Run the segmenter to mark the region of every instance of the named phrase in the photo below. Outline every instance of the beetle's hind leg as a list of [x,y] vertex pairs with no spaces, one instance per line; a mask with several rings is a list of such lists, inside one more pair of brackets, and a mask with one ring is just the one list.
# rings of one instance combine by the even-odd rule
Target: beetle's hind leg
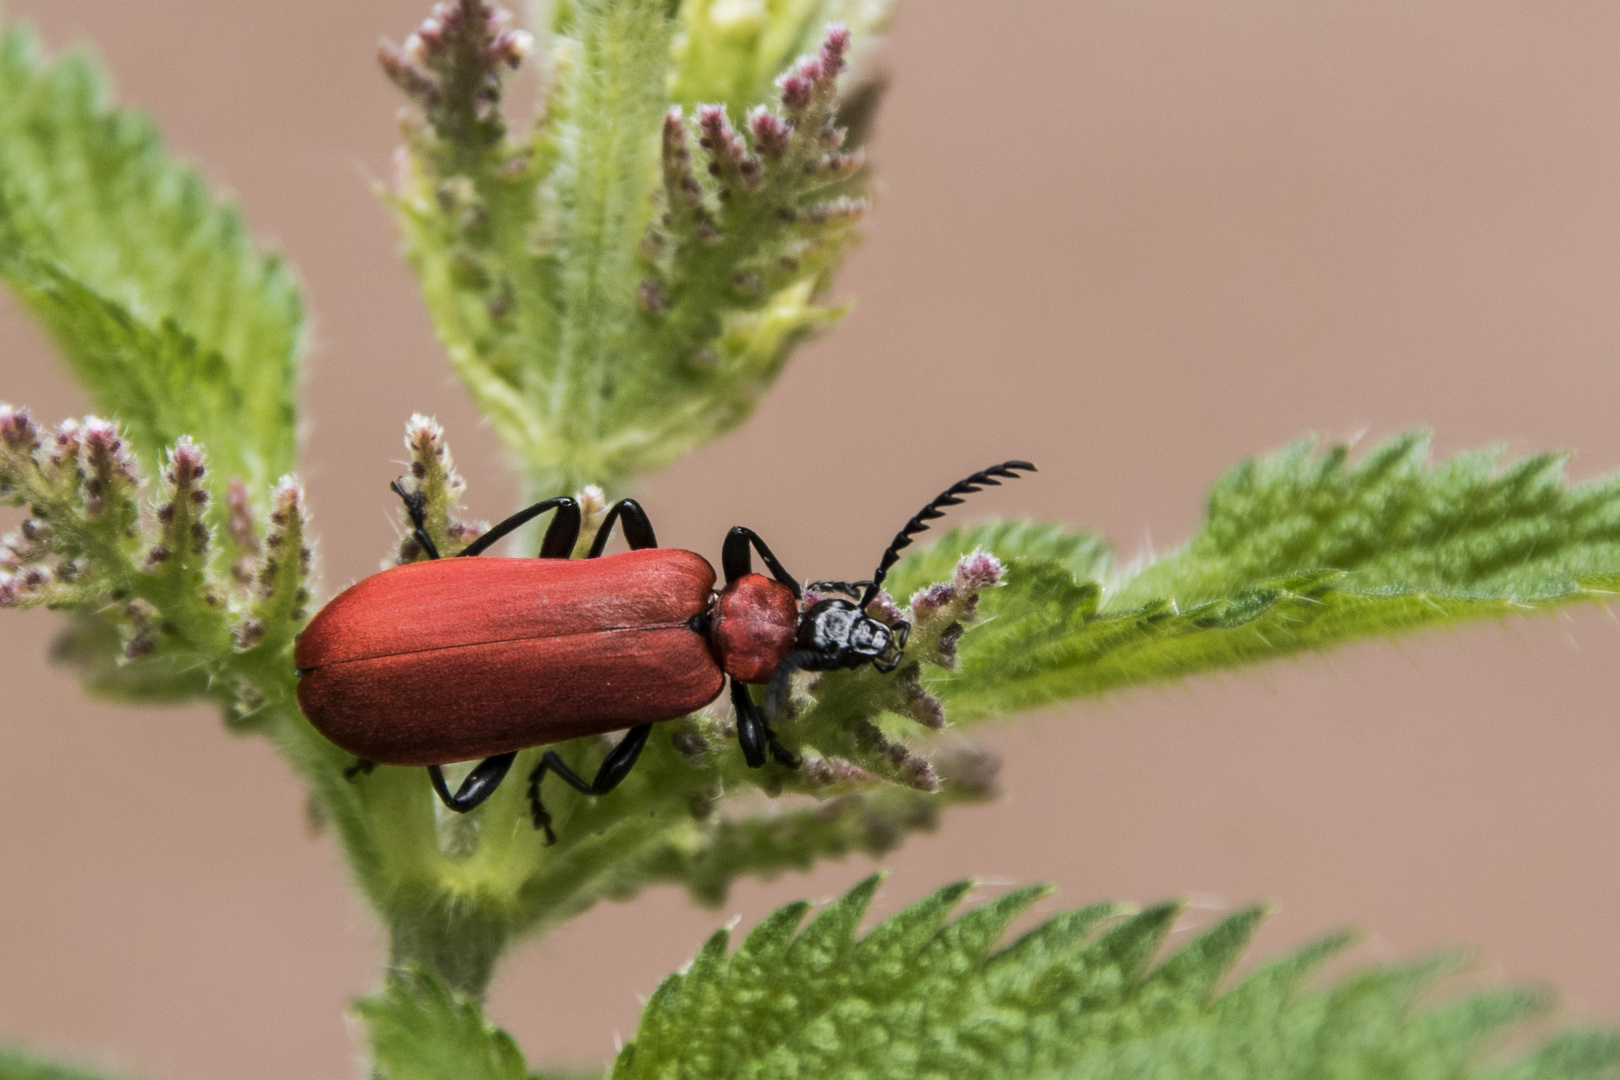
[[798,768],[801,763],[799,758],[784,746],[770,727],[763,712],[753,700],[745,684],[734,678],[730,680],[732,700],[736,713],[738,738],[749,768],[760,768],[765,765],[767,752],[781,764],[789,768]]
[[413,527],[413,538],[430,560],[438,560],[441,556],[425,527],[425,500],[422,492],[408,492],[399,481],[395,480],[390,483],[390,487],[403,501],[409,518]]
[[458,813],[465,813],[474,809],[491,797],[509,771],[516,755],[514,751],[484,759],[466,776],[453,795],[449,790],[440,765],[430,765],[428,769],[434,790],[446,807]]
[[363,776],[370,775],[377,766],[377,762],[361,758],[356,758],[355,762],[342,772],[345,779],[352,782]]
[[489,529],[460,552],[459,556],[474,557],[482,553],[514,530],[548,510],[556,510],[542,542],[538,557],[550,559],[569,558],[577,541],[582,521],[582,514],[575,498],[564,496],[542,501],[514,514]]
[[627,498],[615,503],[608,511],[595,536],[587,557],[595,559],[601,556],[610,538],[616,521],[621,522],[627,544],[633,551],[658,547],[655,534],[649,518],[638,502]]
[[547,750],[529,777],[528,791],[534,827],[544,831],[548,847],[556,842],[550,815],[544,808],[540,793],[541,782],[548,771],[553,772],[567,784],[583,794],[600,795],[610,792],[619,785],[637,761],[650,735],[651,724],[644,724],[631,729],[605,758],[592,781],[588,782],[571,770],[555,751]]

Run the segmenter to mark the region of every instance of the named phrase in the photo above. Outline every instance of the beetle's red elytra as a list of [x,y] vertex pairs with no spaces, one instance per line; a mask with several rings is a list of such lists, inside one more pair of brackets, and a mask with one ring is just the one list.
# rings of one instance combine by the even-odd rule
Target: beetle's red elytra
[[[800,610],[803,591],[756,534],[742,526],[730,530],[721,552],[726,585],[717,593],[715,568],[694,552],[660,547],[640,505],[625,499],[611,507],[585,559],[570,559],[582,523],[578,504],[566,496],[537,503],[494,527],[453,558],[441,558],[425,528],[422,496],[395,483],[427,561],[390,568],[356,583],[320,610],[297,641],[298,703],[316,730],[359,759],[350,777],[377,764],[427,766],[434,789],[451,810],[469,812],[493,794],[521,749],[629,728],[589,782],[578,776],[552,751],[545,752],[528,780],[534,825],[555,840],[539,789],[548,770],[582,793],[600,795],[612,790],[632,768],[655,723],[680,717],[717,699],[729,678],[740,746],[750,767],[799,764],[770,726],[783,713],[792,673],[872,665],[885,673],[900,665],[909,625],[886,624],[865,613],[902,549],[963,496],[1035,468],[1013,460],[974,474],[936,497],[897,534],[869,582],[815,582],[814,591],[843,593]],[[525,522],[554,510],[538,559],[472,559]],[[455,793],[449,791],[441,765],[482,758]],[[616,522],[621,521],[630,552],[602,554]],[[769,684],[766,710],[754,702],[746,684]],[[754,551],[767,564],[771,578],[752,572]]]
[[[361,758],[390,764],[428,765],[472,759],[681,716],[717,698],[724,678],[706,643],[688,624],[711,606],[714,569],[696,553],[672,549],[647,549],[587,560],[517,559],[436,560],[395,567],[360,581],[325,607],[297,644],[296,664],[310,673],[298,684],[299,703],[313,724],[335,744]],[[786,624],[788,646],[796,623]]]

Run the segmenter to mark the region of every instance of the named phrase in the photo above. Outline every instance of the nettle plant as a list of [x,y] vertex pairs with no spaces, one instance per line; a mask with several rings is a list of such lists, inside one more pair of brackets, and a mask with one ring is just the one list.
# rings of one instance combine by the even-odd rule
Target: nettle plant
[[[323,598],[310,576],[312,537],[295,465],[303,302],[286,266],[255,251],[241,217],[166,153],[148,121],[112,106],[94,64],[81,55],[45,60],[27,29],[0,31],[0,275],[49,331],[101,414],[44,428],[18,407],[0,409],[0,497],[23,510],[0,546],[0,606],[57,608],[64,619],[52,651],[96,695],[138,702],[215,701],[231,731],[269,737],[293,766],[391,940],[389,968],[378,994],[359,1003],[379,1077],[519,1078],[533,1075],[513,1041],[483,1018],[479,1001],[504,950],[592,907],[667,882],[718,905],[732,882],[859,852],[878,855],[936,824],[942,807],[993,795],[994,758],[931,744],[930,735],[1015,711],[1399,631],[1607,599],[1620,581],[1620,476],[1566,487],[1561,456],[1467,455],[1434,467],[1422,436],[1401,437],[1362,454],[1306,442],[1231,469],[1211,494],[1205,526],[1180,550],[1128,572],[1114,568],[1104,542],[1056,524],[1012,520],[953,530],[899,562],[868,613],[913,626],[901,667],[801,674],[778,734],[800,764],[747,768],[726,702],[656,727],[638,766],[611,796],[548,791],[557,843],[532,829],[522,783],[508,783],[473,814],[448,813],[418,768],[379,767],[367,776],[309,725],[297,706],[293,640]],[[836,321],[828,280],[869,204],[862,144],[881,84],[867,51],[884,30],[885,0],[557,0],[524,32],[485,0],[447,0],[380,63],[411,104],[390,203],[450,361],[538,498],[575,493],[589,534],[613,493],[745,419],[798,343]],[[1165,955],[1178,907],[1083,907],[1004,940],[1041,890],[1020,890],[951,918],[968,886],[952,885],[861,934],[873,880],[811,918],[802,903],[768,916],[734,948],[722,930],[648,1000],[639,1028],[610,1067],[612,1077],[1601,1077],[1620,1071],[1620,1038],[1610,1032],[1522,1033],[1549,1000],[1519,988],[1435,994],[1458,960],[1447,955],[1325,979],[1316,972],[1351,942],[1340,934],[1231,978],[1262,915],[1244,909]],[[412,470],[402,483],[434,548],[449,556],[478,538],[442,428],[419,415],[405,425]],[[504,80],[523,63],[539,68],[541,96],[532,124],[513,132],[500,109]],[[588,737],[557,747],[570,768],[589,776],[614,740]],[[0,1075],[83,1076],[21,1055],[2,1055]],[[404,514],[395,563],[427,554]]]

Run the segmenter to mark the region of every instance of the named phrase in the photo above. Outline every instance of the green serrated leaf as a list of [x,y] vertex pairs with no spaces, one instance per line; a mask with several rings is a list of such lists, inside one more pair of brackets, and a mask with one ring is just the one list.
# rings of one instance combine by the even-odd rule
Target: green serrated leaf
[[239,211],[214,199],[199,174],[169,158],[153,126],[141,115],[113,108],[99,68],[88,57],[75,54],[46,62],[29,30],[12,23],[0,31],[0,274],[48,328],[99,409],[125,422],[135,446],[153,472],[161,451],[186,434],[206,445],[220,478],[215,506],[224,507],[224,482],[241,478],[255,495],[292,467],[296,436],[294,390],[304,331],[301,299],[284,264],[255,253]]
[[1335,445],[1319,451],[1313,439],[1234,467],[1219,480],[1211,494],[1205,524],[1184,548],[1149,565],[1108,595],[1104,610],[1123,611],[1160,597],[1172,597],[1183,610],[1277,578],[1327,568],[1345,572],[1338,589],[1365,594],[1424,592],[1529,603],[1563,598],[1581,587],[1581,578],[1620,570],[1620,476],[1609,476],[1573,487],[1565,485],[1566,454],[1542,454],[1507,462],[1499,450],[1469,453],[1431,467],[1428,435],[1414,432],[1372,448],[1352,465],[1348,445]]
[[904,561],[893,575],[896,593],[947,577],[956,557],[975,546],[994,551],[1006,564],[1005,587],[983,594],[981,619],[961,640],[959,671],[930,676],[930,686],[956,722],[1326,647],[1358,638],[1397,634],[1431,625],[1532,612],[1575,602],[1601,602],[1615,594],[1620,572],[1620,475],[1566,487],[1561,455],[1541,455],[1503,464],[1498,453],[1469,454],[1431,468],[1426,437],[1410,434],[1373,448],[1355,465],[1342,445],[1317,453],[1309,441],[1236,467],[1215,487],[1206,524],[1185,547],[1121,581],[1109,583],[1105,548],[1089,536],[1021,522],[959,530]]
[[[1546,1007],[1543,994],[1513,990],[1487,991],[1432,1008],[1415,1004],[1455,967],[1451,958],[1362,973],[1324,991],[1306,984],[1323,960],[1346,944],[1340,935],[1263,968],[1223,995],[1219,988],[1259,925],[1259,909],[1236,912],[1152,966],[1179,907],[1165,904],[1118,923],[1119,909],[1106,905],[1060,915],[998,952],[994,942],[1040,892],[1025,889],[943,925],[963,886],[944,889],[857,939],[854,932],[875,883],[869,879],[794,937],[805,907],[796,904],[766,919],[734,956],[725,956],[727,935],[716,935],[688,974],[671,976],[653,997],[636,1036],[614,1063],[613,1080],[715,1077],[878,1078],[928,1077],[1223,1078],[1230,1080],[1459,1078],[1594,1080],[1620,1071],[1620,1038],[1606,1033],[1575,1033],[1556,1037],[1516,1062],[1481,1072],[1493,1047]],[[838,958],[836,964],[782,965],[768,984],[760,981],[760,957],[790,955],[802,940],[813,955]],[[701,1011],[688,1008],[688,995],[701,997]]]
[[528,1080],[529,1074],[521,1052],[512,1038],[486,1020],[477,1004],[451,992],[440,978],[415,969],[394,973],[382,993],[354,1006],[368,1026],[373,1063],[380,1075],[395,1080]]

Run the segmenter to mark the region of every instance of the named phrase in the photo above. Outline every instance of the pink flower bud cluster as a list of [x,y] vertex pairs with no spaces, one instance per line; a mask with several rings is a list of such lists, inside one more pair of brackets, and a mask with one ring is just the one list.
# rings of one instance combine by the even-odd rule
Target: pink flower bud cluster
[[[412,415],[406,425],[404,441],[410,456],[411,481],[406,486],[414,492],[425,492],[432,498],[442,499],[443,504],[426,507],[429,518],[442,511],[445,538],[459,547],[471,542],[487,529],[487,523],[458,521],[451,515],[465,489],[465,481],[456,469],[443,426],[434,418],[418,413]],[[417,561],[423,554],[414,537],[408,531],[400,542],[396,564]]]
[[708,173],[719,181],[721,198],[725,199],[739,190],[749,190],[758,186],[762,176],[761,159],[750,154],[743,140],[734,129],[723,105],[701,105],[697,112],[697,122],[700,133],[699,144],[709,158]]
[[963,632],[963,624],[975,617],[980,591],[1000,584],[1004,566],[992,553],[976,550],[960,559],[954,571],[952,581],[929,586],[912,595],[910,605],[920,640],[937,640],[936,655],[929,659],[943,667],[954,668],[956,661],[956,645]]
[[689,222],[692,233],[705,243],[718,239],[719,233],[705,204],[703,188],[693,170],[683,114],[680,106],[673,106],[666,112],[662,134],[662,162],[666,195],[670,209],[664,219],[664,227],[674,227],[683,222]]
[[259,594],[266,600],[276,598],[283,584],[280,580],[284,563],[296,559],[296,593],[290,617],[294,620],[301,620],[306,613],[303,608],[310,596],[304,584],[310,571],[312,554],[304,539],[307,522],[304,507],[304,492],[295,477],[289,475],[281,478],[272,496],[271,530],[265,541],[265,556],[258,573]]
[[85,561],[65,549],[51,516],[59,513],[58,500],[70,503],[68,513],[96,522],[111,521],[122,534],[133,534],[139,517],[134,495],[140,483],[140,472],[117,425],[93,416],[64,422],[48,435],[42,433],[25,410],[0,404],[0,497],[13,504],[28,503],[33,513],[14,531],[0,538],[0,606],[14,606],[28,599],[42,599],[59,584],[76,581],[86,569]]
[[780,158],[788,148],[793,130],[792,122],[774,113],[767,106],[759,105],[748,113],[747,125],[755,147],[765,158],[772,160]]
[[42,444],[43,464],[50,482],[73,491],[76,498],[78,489],[84,478],[81,462],[81,427],[78,421],[66,418],[55,428]]
[[[441,121],[453,121],[444,110],[471,109],[476,119],[491,118],[500,97],[501,69],[515,69],[533,48],[533,37],[525,30],[509,28],[510,12],[485,0],[448,0],[435,4],[428,18],[399,47],[385,41],[379,48],[378,59],[387,77],[439,126]],[[466,132],[441,131],[442,136],[459,137]]]
[[126,659],[134,660],[151,653],[157,648],[157,609],[144,600],[136,599],[124,605],[123,614],[127,620],[123,650]]
[[7,450],[15,454],[31,456],[41,446],[41,437],[27,410],[0,403],[0,444]]
[[445,490],[453,498],[465,491],[465,481],[455,469],[454,461],[448,447],[443,426],[434,418],[415,412],[406,424],[405,445],[411,456],[411,474],[420,483],[431,471],[442,475]]
[[109,512],[123,512],[128,520],[127,528],[134,530],[135,509],[132,499],[139,482],[138,469],[114,423],[95,417],[86,417],[82,428],[83,464],[86,477],[84,487],[86,512],[93,517],[99,517]]
[[802,764],[802,778],[811,791],[820,791],[839,786],[866,788],[875,787],[881,783],[881,779],[869,771],[838,757],[806,757]]
[[777,80],[783,106],[793,120],[815,107],[827,109],[835,97],[837,76],[845,69],[850,41],[849,31],[843,24],[831,24],[818,54],[803,56]]
[[154,570],[178,552],[201,556],[207,552],[210,532],[205,516],[209,495],[202,481],[207,472],[202,450],[188,438],[182,437],[170,451],[164,477],[169,489],[169,497],[157,509],[161,540],[148,551],[147,569]]

